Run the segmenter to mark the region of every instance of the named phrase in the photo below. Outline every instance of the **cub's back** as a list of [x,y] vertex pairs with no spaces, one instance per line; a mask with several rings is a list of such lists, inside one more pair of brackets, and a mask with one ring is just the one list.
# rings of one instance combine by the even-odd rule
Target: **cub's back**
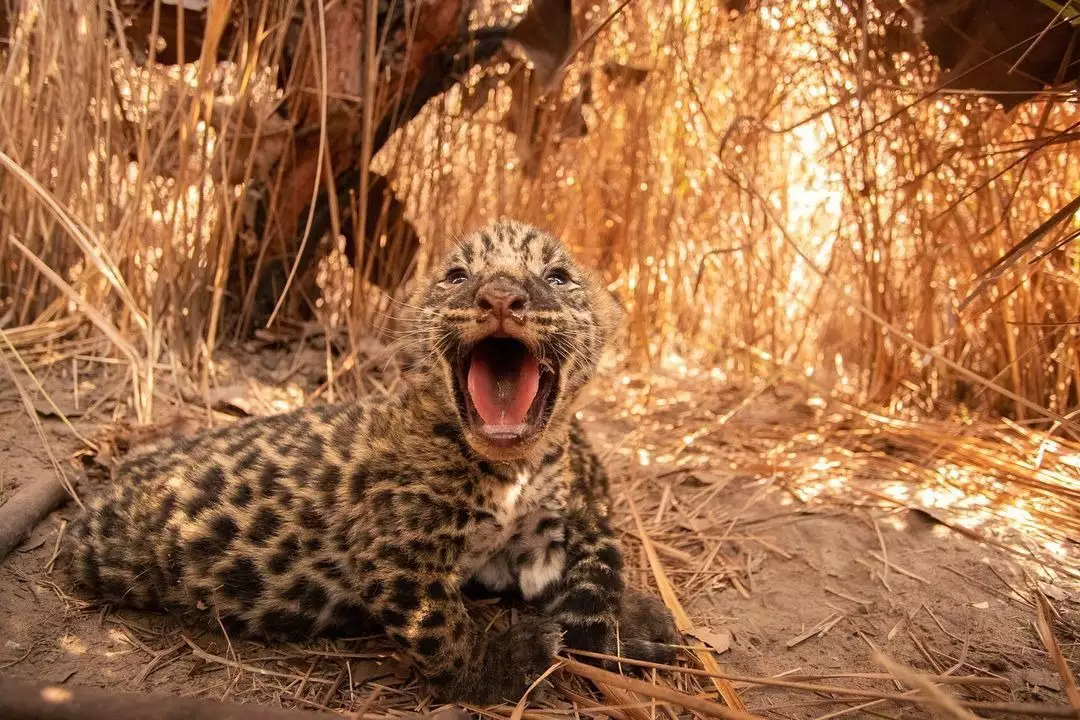
[[[359,459],[353,457],[356,437],[365,437],[372,427],[373,407],[354,404],[315,407],[217,428],[134,457],[119,467],[116,487],[96,501],[74,529],[73,573],[78,582],[97,597],[131,606],[212,607],[269,633],[304,634],[334,623],[333,594],[350,590],[340,559],[349,546],[344,534],[334,532],[336,510],[346,499],[361,500],[364,487],[351,480],[347,471]],[[293,611],[309,610],[307,620],[281,621],[274,597],[284,598]],[[302,569],[321,581],[293,590],[291,576]],[[374,453],[388,444],[374,439],[365,443]]]

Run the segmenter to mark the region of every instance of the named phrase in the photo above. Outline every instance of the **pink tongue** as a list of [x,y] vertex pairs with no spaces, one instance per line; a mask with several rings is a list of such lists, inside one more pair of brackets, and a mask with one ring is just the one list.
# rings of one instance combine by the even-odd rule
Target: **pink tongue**
[[489,363],[485,352],[476,352],[473,356],[470,364],[467,381],[468,391],[474,406],[485,424],[496,426],[516,426],[524,424],[526,416],[539,388],[539,364],[531,354],[526,354],[519,367],[500,373]]

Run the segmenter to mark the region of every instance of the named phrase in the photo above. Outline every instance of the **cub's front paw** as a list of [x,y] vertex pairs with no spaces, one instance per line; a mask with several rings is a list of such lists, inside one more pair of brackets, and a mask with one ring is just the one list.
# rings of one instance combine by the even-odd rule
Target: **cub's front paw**
[[527,617],[521,619],[507,630],[489,640],[488,651],[485,655],[485,663],[490,671],[516,670],[521,684],[508,691],[514,701],[552,664],[563,643],[563,632],[559,624],[546,618],[536,617]]
[[558,624],[545,618],[527,617],[520,620],[504,632],[490,636],[485,643],[482,661],[474,671],[457,679],[437,693],[441,700],[463,702],[476,705],[491,705],[505,702],[516,703],[530,686],[551,666],[562,645],[562,630]]
[[659,598],[642,591],[627,589],[622,597],[619,620],[619,649],[622,656],[634,659],[666,664],[673,662],[677,655],[677,649],[672,646],[680,643],[680,636],[671,613]]

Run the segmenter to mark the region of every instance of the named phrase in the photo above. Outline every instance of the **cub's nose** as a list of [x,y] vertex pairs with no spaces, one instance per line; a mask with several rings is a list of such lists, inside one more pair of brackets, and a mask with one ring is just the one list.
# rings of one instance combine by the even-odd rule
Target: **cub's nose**
[[475,301],[478,308],[486,313],[492,314],[501,320],[511,317],[520,321],[529,301],[527,293],[522,289],[509,283],[496,281],[484,285],[478,290]]

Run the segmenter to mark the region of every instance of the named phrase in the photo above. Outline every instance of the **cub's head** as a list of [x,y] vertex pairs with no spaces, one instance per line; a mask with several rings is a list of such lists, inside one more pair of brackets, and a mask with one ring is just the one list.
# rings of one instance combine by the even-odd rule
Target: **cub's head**
[[533,456],[547,432],[560,432],[570,419],[574,399],[594,373],[605,344],[622,318],[618,303],[589,270],[576,264],[558,239],[529,225],[502,221],[466,236],[434,270],[413,300],[420,370],[437,374],[447,403],[453,405],[468,442],[480,455],[493,460],[510,460]]

